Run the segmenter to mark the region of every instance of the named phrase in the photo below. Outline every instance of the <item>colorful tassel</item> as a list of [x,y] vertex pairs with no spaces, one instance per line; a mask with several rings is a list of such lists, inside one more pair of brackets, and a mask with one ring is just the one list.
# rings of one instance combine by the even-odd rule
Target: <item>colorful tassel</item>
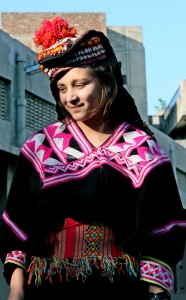
[[45,258],[33,257],[27,271],[29,273],[28,284],[30,284],[34,275],[35,279],[35,285],[38,286],[42,284],[43,278],[53,284],[52,280],[54,275],[58,274],[60,282],[62,281],[62,274],[65,270],[66,281],[69,281],[73,276],[77,280],[81,279],[83,282],[87,277],[92,275],[92,268],[95,267],[100,271],[101,276],[107,277],[112,283],[114,280],[114,276],[116,271],[120,273],[124,273],[129,276],[133,279],[138,278],[139,274],[139,265],[137,261],[132,257],[127,254],[120,257],[96,257],[74,258],[71,260],[58,258],[55,256],[50,259]]

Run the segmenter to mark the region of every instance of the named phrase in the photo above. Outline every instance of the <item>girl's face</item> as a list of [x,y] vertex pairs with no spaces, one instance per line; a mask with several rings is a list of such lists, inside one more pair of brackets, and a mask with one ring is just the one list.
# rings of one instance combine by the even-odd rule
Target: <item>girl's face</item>
[[101,89],[98,81],[91,70],[87,68],[77,67],[79,68],[73,68],[68,71],[62,78],[58,80],[57,85],[59,92],[60,100],[65,109],[68,111],[74,120],[83,122],[88,121],[92,117],[95,110],[100,103],[101,99]]

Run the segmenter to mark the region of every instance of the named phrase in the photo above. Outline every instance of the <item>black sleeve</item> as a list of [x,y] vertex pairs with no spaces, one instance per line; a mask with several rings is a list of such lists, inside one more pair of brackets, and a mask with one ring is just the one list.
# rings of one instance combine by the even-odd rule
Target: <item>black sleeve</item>
[[[32,234],[32,230],[34,222],[34,211],[38,201],[42,183],[40,179],[39,175],[32,164],[21,153],[18,158],[9,193],[6,205],[0,221],[0,257],[3,263],[4,263],[7,253],[17,250],[27,252],[29,245],[29,240]],[[16,265],[7,263],[6,268],[9,266],[12,272]]]
[[140,191],[139,198],[138,214],[139,216],[142,235],[141,243],[140,247],[142,256],[153,257],[162,261],[172,266],[179,262],[183,257],[186,238],[186,210],[183,208],[176,182],[172,167],[170,163],[164,163],[164,164],[154,169],[146,178],[143,186]]

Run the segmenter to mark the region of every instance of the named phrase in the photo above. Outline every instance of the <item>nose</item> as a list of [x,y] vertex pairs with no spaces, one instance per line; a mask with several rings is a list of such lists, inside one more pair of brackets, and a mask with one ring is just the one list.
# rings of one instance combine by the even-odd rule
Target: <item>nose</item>
[[66,94],[66,101],[70,103],[75,102],[79,99],[78,98],[74,90],[75,89],[68,89],[67,93]]

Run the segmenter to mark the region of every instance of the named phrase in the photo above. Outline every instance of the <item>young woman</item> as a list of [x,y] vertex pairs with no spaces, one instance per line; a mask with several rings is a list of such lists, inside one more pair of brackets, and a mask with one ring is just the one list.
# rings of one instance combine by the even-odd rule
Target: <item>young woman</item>
[[[22,146],[7,202],[1,221],[0,250],[1,258],[4,264],[4,275],[10,285],[10,292],[8,300],[37,299],[62,299],[65,294],[85,299],[89,294],[95,297],[101,292],[106,296],[121,297],[125,299],[155,299],[170,300],[174,287],[174,267],[183,257],[185,242],[186,214],[182,206],[170,160],[164,150],[160,148],[153,134],[140,117],[133,99],[123,86],[122,76],[119,65],[109,41],[102,32],[91,30],[76,39],[76,30],[68,26],[67,22],[58,17],[50,21],[45,21],[35,36],[35,44],[40,45],[42,40],[46,43],[37,57],[42,69],[50,77],[51,90],[56,101],[57,121],[32,135]],[[58,35],[57,41],[51,37],[50,27],[55,28]]]

